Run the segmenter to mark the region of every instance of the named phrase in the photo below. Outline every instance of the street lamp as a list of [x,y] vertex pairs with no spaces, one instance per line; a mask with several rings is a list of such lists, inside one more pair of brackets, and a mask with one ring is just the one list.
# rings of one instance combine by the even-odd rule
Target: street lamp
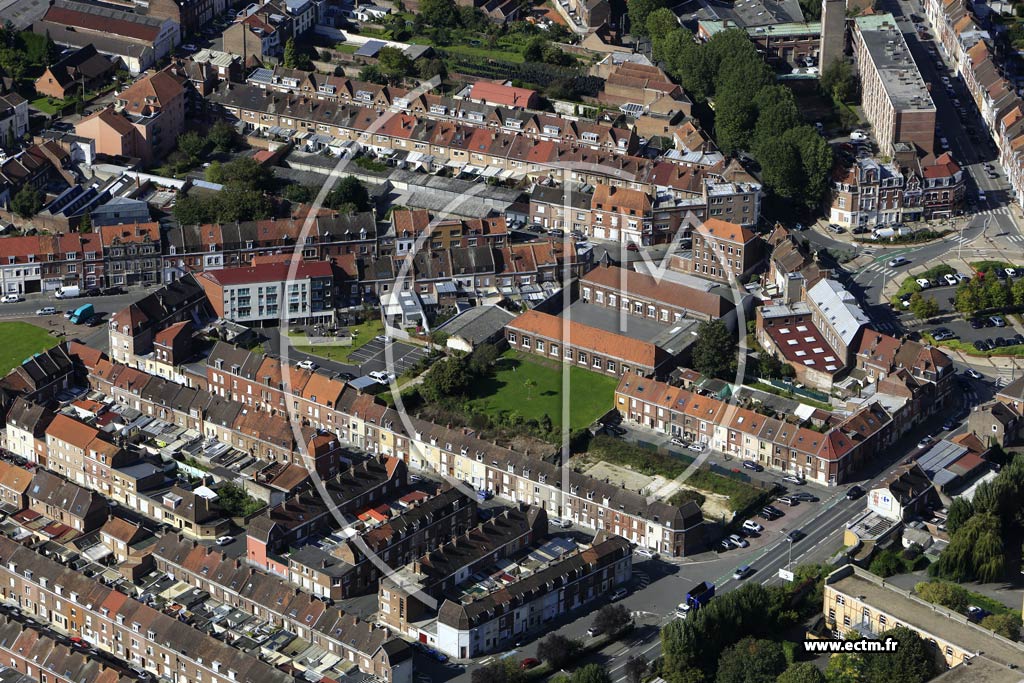
[[787,536],[789,551],[788,555],[789,555],[787,567],[788,570],[792,570],[792,559],[793,537]]

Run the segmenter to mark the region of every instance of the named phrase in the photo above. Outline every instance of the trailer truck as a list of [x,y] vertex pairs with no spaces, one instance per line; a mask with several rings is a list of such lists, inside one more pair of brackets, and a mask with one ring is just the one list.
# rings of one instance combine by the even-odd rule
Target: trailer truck
[[715,584],[703,581],[690,589],[686,594],[685,601],[679,604],[676,612],[678,617],[682,619],[686,619],[689,613],[696,610],[705,605],[715,596]]

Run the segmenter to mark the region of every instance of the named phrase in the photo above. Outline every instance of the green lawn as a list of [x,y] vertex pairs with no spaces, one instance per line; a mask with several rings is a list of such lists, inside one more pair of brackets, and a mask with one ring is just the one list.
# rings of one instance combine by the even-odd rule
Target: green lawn
[[376,319],[353,326],[350,330],[354,335],[353,344],[349,346],[339,346],[327,344],[310,346],[294,343],[300,337],[293,337],[293,348],[298,351],[315,355],[331,360],[342,362],[348,362],[350,354],[365,345],[376,336],[384,333],[383,321]]
[[55,346],[60,339],[52,336],[45,330],[32,324],[21,322],[2,322],[0,326],[0,375],[6,375],[9,371],[34,354]]
[[[562,365],[552,361],[541,362],[530,355],[509,351],[497,362],[494,375],[474,384],[470,405],[471,410],[493,415],[504,412],[519,413],[526,419],[541,419],[546,413],[556,427],[562,425]],[[570,408],[570,428],[574,430],[588,426],[597,418],[612,408],[617,378],[594,373],[572,365],[569,369],[569,385],[572,397]]]
[[31,101],[29,105],[43,112],[51,115],[60,110],[63,106],[63,102],[59,101],[58,105],[51,104],[50,98],[44,96]]

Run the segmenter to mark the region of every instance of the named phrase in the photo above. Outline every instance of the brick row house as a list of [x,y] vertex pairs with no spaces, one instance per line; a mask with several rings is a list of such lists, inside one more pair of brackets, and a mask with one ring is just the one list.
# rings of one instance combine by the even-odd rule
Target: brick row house
[[888,445],[888,428],[893,418],[878,403],[867,406],[823,432],[760,414],[749,409],[661,382],[628,374],[621,379],[615,394],[615,407],[627,423],[638,424],[664,434],[706,444],[715,450],[828,485],[837,485],[850,481],[863,464]]
[[283,581],[279,577],[227,556],[212,547],[200,545],[181,536],[165,535],[154,545],[153,556],[158,570],[209,594],[214,598],[276,626],[287,629],[301,638],[350,663],[359,671],[393,683],[412,683],[411,648],[404,642],[390,638],[386,630],[375,627]]
[[[569,475],[574,483],[564,492],[561,471],[536,456],[520,454],[481,439],[469,431],[452,429],[417,419],[403,417],[374,398],[338,382],[326,393],[312,393],[309,382],[320,375],[292,367],[285,371],[277,360],[242,351],[230,352],[227,345],[219,345],[211,353],[207,370],[210,392],[181,386],[179,392],[195,395],[197,403],[176,408],[151,404],[142,398],[152,380],[142,371],[104,360],[89,374],[94,386],[122,403],[195,429],[208,436],[233,444],[238,432],[232,426],[244,407],[268,415],[287,415],[299,424],[329,431],[343,443],[368,452],[397,458],[412,468],[432,470],[513,501],[533,504],[586,527],[606,530],[663,553],[679,556],[696,552],[704,543],[703,518],[694,504],[679,506],[647,501],[642,495],[573,472]],[[276,511],[290,519],[306,512],[288,512],[298,500],[291,500]],[[300,454],[293,455],[294,463],[301,464]],[[286,576],[287,566],[279,570]]]

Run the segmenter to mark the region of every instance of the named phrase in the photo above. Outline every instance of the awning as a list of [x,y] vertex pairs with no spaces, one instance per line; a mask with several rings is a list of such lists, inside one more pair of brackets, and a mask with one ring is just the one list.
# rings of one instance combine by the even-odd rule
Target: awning
[[460,169],[466,166],[468,162],[453,160],[449,160],[444,164],[451,168]]

